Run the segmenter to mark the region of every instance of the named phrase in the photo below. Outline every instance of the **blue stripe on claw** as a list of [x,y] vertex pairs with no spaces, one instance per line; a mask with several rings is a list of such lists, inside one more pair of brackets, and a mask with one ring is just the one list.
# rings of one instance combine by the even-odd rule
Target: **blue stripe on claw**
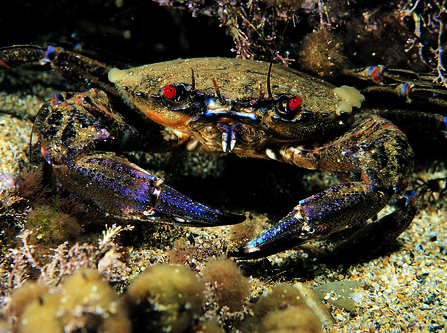
[[46,63],[50,63],[54,60],[55,54],[57,52],[56,48],[52,46],[49,46],[46,52],[45,51],[45,56],[40,60],[40,64],[43,65],[48,64]]
[[445,137],[447,138],[447,117],[443,117],[443,125],[441,129],[441,132],[443,132]]
[[192,226],[201,226],[205,227],[210,226],[227,225],[240,223],[245,220],[245,216],[222,212],[197,202],[182,194],[170,187],[162,183],[154,209],[157,213],[166,214],[166,216],[171,217],[173,224]]
[[289,249],[308,241],[308,231],[303,228],[302,220],[296,218],[296,212],[294,210],[276,224],[269,228],[237,250],[229,253],[229,256],[241,259],[257,259]]

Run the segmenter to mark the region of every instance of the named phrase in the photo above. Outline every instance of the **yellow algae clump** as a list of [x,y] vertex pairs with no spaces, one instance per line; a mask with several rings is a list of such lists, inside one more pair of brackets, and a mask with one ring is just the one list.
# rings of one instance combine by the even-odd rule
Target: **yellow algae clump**
[[58,291],[51,293],[47,293],[43,294],[42,295],[29,301],[25,306],[18,320],[17,332],[22,333],[44,333],[48,332],[57,333],[64,333],[64,321],[59,314],[59,310],[62,303],[63,295]]
[[127,317],[127,312],[122,306],[115,291],[103,280],[97,271],[81,269],[67,278],[62,286],[52,288],[32,282],[28,282],[14,292],[12,296],[14,309],[18,318],[17,333],[33,332],[35,333],[44,332],[62,333],[76,329],[80,331],[116,333],[127,333],[131,331],[130,321]]
[[20,317],[29,302],[35,299],[37,299],[47,294],[49,289],[48,286],[41,283],[36,283],[32,281],[26,281],[22,286],[16,289],[12,295],[12,302],[16,316]]
[[246,316],[239,324],[240,331],[245,332],[273,332],[277,333],[282,332],[286,333],[291,332],[316,333],[322,332],[322,325],[319,319],[305,303],[302,295],[297,288],[286,284],[279,284],[273,288],[271,292],[264,295],[260,298],[258,302],[251,306],[254,316]]
[[258,331],[260,332],[281,333],[293,333],[297,332],[304,333],[313,333],[322,332],[322,328],[320,323],[311,309],[303,307],[298,308],[296,307],[291,307],[281,310],[277,310],[269,313],[263,321]]
[[[75,317],[79,317],[80,310],[83,314],[83,327],[87,328],[93,326],[99,327],[98,331],[105,332],[115,332],[119,333],[130,332],[131,323],[127,317],[127,313],[117,294],[102,277],[97,271],[83,269],[75,273],[67,278],[63,286],[67,295],[65,308],[70,312],[66,321],[75,320]],[[80,319],[76,318],[77,322]]]
[[342,71],[345,62],[345,58],[343,55],[343,45],[341,37],[340,37],[334,33],[326,31],[325,29],[320,29],[313,32],[303,39],[300,52],[298,54],[299,56],[298,61],[303,70],[311,73],[311,74],[326,78],[330,78],[338,75]]
[[134,280],[125,295],[125,300],[129,308],[129,313],[133,320],[133,330],[136,332],[167,332],[174,333],[187,332],[194,322],[194,319],[199,315],[204,304],[204,285],[201,283],[196,275],[184,266],[176,265],[164,265],[158,264],[149,267]]
[[250,296],[251,286],[249,278],[243,276],[242,272],[233,261],[232,261],[225,257],[217,259],[211,258],[208,262],[203,273],[203,280],[208,283],[211,283],[211,286],[216,295],[217,301],[220,307],[228,306],[230,311],[232,312],[241,310],[244,300]]
[[60,319],[56,315],[59,308],[60,302],[62,295],[59,290],[53,290],[49,292],[50,288],[42,284],[28,281],[19,288],[16,289],[12,295],[12,302],[15,313],[18,319],[17,322],[17,332],[21,333],[36,332],[34,333],[45,332],[64,333],[63,325]]

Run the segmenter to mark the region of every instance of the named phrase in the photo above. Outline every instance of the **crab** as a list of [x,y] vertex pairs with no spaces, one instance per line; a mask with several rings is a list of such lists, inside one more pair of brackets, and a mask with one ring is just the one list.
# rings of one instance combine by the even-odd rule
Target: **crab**
[[[0,68],[4,70],[29,64],[49,67],[55,72],[88,88],[86,92],[57,94],[40,108],[34,123],[32,134],[36,141],[35,146],[63,187],[85,202],[112,216],[189,226],[213,226],[235,224],[245,221],[245,216],[224,212],[197,202],[175,190],[145,170],[113,153],[128,151],[160,152],[184,150],[194,152],[226,154],[272,160],[291,164],[303,168],[324,170],[338,177],[342,182],[301,201],[283,218],[256,237],[229,254],[241,259],[254,259],[274,254],[356,225],[376,216],[388,204],[396,205],[394,212],[365,227],[355,238],[356,242],[369,242],[376,248],[394,239],[408,227],[417,213],[415,192],[410,189],[409,180],[413,167],[413,150],[405,134],[399,127],[444,141],[446,134],[447,118],[438,114],[396,110],[361,109],[364,97],[357,89],[347,86],[338,87],[289,68],[251,60],[218,58],[181,59],[126,69],[113,68],[82,55],[60,48],[25,45],[0,48]],[[444,92],[424,85],[421,93],[411,73],[388,70],[379,66],[351,72],[380,84],[375,89],[380,93],[396,93],[407,101],[412,99],[431,100]],[[410,75],[409,81],[395,80]]]

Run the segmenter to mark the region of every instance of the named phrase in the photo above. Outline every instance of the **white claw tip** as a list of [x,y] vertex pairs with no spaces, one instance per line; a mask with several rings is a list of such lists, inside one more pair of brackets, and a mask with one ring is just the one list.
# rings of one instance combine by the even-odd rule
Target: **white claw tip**
[[267,148],[266,151],[266,155],[271,159],[276,160],[276,156],[275,152],[271,149]]
[[230,151],[232,151],[235,146],[236,142],[236,139],[232,139],[230,143]]
[[222,141],[222,148],[223,152],[227,152],[227,150],[228,146],[226,141]]
[[260,251],[259,247],[255,247],[249,246],[251,247],[245,247],[244,249],[246,253],[252,253]]

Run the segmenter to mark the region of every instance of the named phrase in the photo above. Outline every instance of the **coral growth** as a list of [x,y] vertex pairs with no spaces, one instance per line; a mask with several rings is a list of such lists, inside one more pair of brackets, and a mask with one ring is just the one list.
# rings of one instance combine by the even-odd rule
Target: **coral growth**
[[132,315],[134,330],[141,332],[166,332],[177,333],[184,332],[193,325],[195,318],[200,314],[201,308],[204,304],[204,286],[195,274],[185,267],[177,265],[155,265],[149,267],[135,279],[124,296],[125,301]]
[[43,172],[41,167],[25,168],[15,177],[7,175],[1,175],[0,179],[1,183],[0,190],[0,221],[5,234],[6,242],[11,242],[11,238],[14,238],[16,232],[24,230],[28,214],[31,210],[30,204],[41,200],[47,191],[42,185]]
[[313,32],[303,39],[301,49],[299,53],[300,63],[303,70],[317,76],[328,78],[336,76],[342,71],[345,61],[343,54],[343,45],[341,37],[332,32],[329,32],[324,29],[320,29]]
[[287,308],[270,312],[264,319],[258,329],[259,332],[284,333],[293,333],[297,332],[304,333],[315,333],[322,332],[321,325],[311,309],[305,307],[301,308],[297,307],[287,307]]
[[[38,325],[44,332],[72,332],[82,330],[90,332],[131,332],[142,332],[146,331],[157,332],[183,332],[189,328],[195,327],[194,319],[200,315],[204,300],[204,285],[193,272],[183,266],[171,265],[155,265],[149,267],[135,279],[121,299],[108,283],[121,281],[127,273],[125,263],[118,261],[119,248],[113,241],[122,229],[118,227],[112,227],[105,232],[97,248],[84,244],[75,246],[67,251],[63,244],[56,249],[53,261],[42,267],[33,257],[34,249],[27,241],[27,234],[22,235],[23,246],[10,253],[13,270],[3,277],[7,283],[3,285],[2,312],[10,319],[19,319],[11,322],[5,321],[5,325],[12,325],[17,332],[29,332]],[[27,281],[26,270],[29,265],[40,272],[39,282]],[[208,327],[207,332],[219,331],[214,322],[197,326],[197,329]],[[119,281],[117,274],[122,274]],[[118,272],[118,268],[125,271]],[[9,300],[12,293],[12,301]]]
[[97,271],[89,270],[80,270],[67,278],[61,286],[51,288],[40,283],[28,282],[14,292],[12,296],[12,304],[17,317],[17,333],[36,332],[70,332],[79,331],[119,333],[130,332],[130,323],[126,312],[115,291],[104,281]]
[[212,291],[215,295],[218,303],[220,307],[227,306],[231,312],[237,311],[241,310],[244,301],[250,296],[251,286],[248,278],[243,276],[241,271],[234,262],[224,257],[218,259],[210,258],[203,272],[203,279],[206,283],[210,283]]
[[[34,245],[39,244],[56,246],[66,241],[76,241],[80,235],[82,228],[76,214],[84,213],[84,207],[72,197],[62,198],[56,195],[51,195],[48,187],[43,185],[43,174],[42,167],[24,168],[14,179],[13,186],[1,190],[0,195],[0,221],[5,222],[4,226],[10,231],[14,230],[15,232],[27,229],[30,233],[29,242]],[[9,240],[15,236],[11,232],[8,236]]]
[[[22,284],[12,292],[8,302],[3,304],[2,310],[7,318],[1,318],[0,325],[8,326],[17,333],[34,332],[137,332],[168,332],[223,333],[222,326],[230,331],[236,330],[235,323],[241,332],[321,332],[321,326],[319,320],[303,301],[303,297],[297,289],[288,285],[277,286],[269,293],[247,308],[246,301],[250,294],[250,284],[233,262],[225,258],[210,260],[204,273],[204,281],[214,281],[214,286],[205,303],[205,286],[199,279],[197,275],[184,266],[155,264],[150,266],[132,281],[128,289],[121,297],[110,287],[111,276],[101,274],[99,269],[94,267],[84,268],[86,259],[79,255],[68,258],[64,266],[59,252],[59,262],[40,267],[41,273],[39,281],[14,281]],[[120,229],[109,229],[98,246],[113,247],[111,241]],[[91,251],[92,259],[100,266],[97,253]],[[29,245],[25,244],[28,248],[29,260],[33,260]],[[71,253],[76,253],[76,249],[70,249]],[[12,281],[7,289],[11,291]],[[217,303],[219,307],[212,306]]]
[[28,214],[26,226],[29,229],[34,231],[31,237],[31,243],[44,242],[51,245],[58,245],[68,240],[74,240],[79,236],[82,229],[80,225],[75,217],[61,212],[61,200],[57,197],[53,197],[49,205],[35,204],[32,211]]
[[[268,60],[274,59],[287,65],[293,62],[297,46],[301,43],[303,48],[299,56],[304,57],[304,61],[297,59],[301,67],[317,75],[328,77],[335,76],[345,62],[341,52],[341,43],[333,31],[342,36],[348,62],[357,67],[381,64],[392,68],[397,66],[419,71],[430,71],[436,75],[435,81],[447,87],[445,76],[445,17],[447,13],[444,1],[432,0],[415,2],[404,0],[392,2],[345,1],[329,0],[291,1],[275,0],[229,1],[155,0],[163,5],[190,10],[193,16],[203,14],[218,19],[235,42],[234,52],[240,57],[244,58]],[[290,24],[283,38],[279,38],[287,25],[288,21]],[[314,30],[321,34],[312,37],[313,33],[306,37],[309,32]],[[313,57],[323,61],[320,65],[312,61]],[[334,45],[322,46],[327,42],[332,40]],[[310,47],[314,47],[320,51],[311,52]]]
[[240,323],[240,330],[243,332],[299,332],[311,333],[322,332],[322,326],[319,319],[305,303],[302,295],[295,287],[284,284],[279,284],[272,289],[271,292],[264,295],[255,304],[251,306],[254,315],[250,317],[245,317]]
[[290,19],[294,21],[297,17],[296,11],[301,8],[304,1],[275,1],[253,0],[248,2],[242,1],[217,1],[201,2],[197,1],[155,0],[162,5],[173,6],[190,10],[193,16],[197,16],[203,14],[218,18],[222,26],[226,28],[227,34],[231,36],[235,43],[235,48],[231,50],[237,53],[238,57],[244,58],[255,59],[271,60],[272,55],[276,60],[287,64],[293,60],[288,58],[288,54],[282,56],[278,53],[276,39],[277,32],[283,30],[286,25],[286,21]]
[[26,199],[31,200],[35,200],[41,198],[44,193],[48,192],[42,184],[43,176],[43,172],[42,167],[31,167],[22,169],[18,176],[16,177],[15,182],[14,181],[17,195]]
[[81,269],[97,269],[102,274],[111,282],[121,282],[127,278],[128,274],[127,268],[124,262],[119,259],[120,247],[114,242],[117,236],[121,231],[133,229],[129,226],[125,228],[113,226],[103,231],[103,238],[99,241],[97,246],[86,244],[76,244],[70,248],[67,248],[68,243],[66,242],[54,249],[49,261],[43,264],[38,252],[36,255],[36,247],[28,243],[30,231],[26,230],[18,236],[22,244],[16,248],[10,249],[6,256],[5,263],[9,263],[8,268],[3,270],[2,275],[2,292],[0,300],[0,304],[5,303],[11,293],[29,279],[30,275],[50,286],[58,284],[66,275],[70,275]]

